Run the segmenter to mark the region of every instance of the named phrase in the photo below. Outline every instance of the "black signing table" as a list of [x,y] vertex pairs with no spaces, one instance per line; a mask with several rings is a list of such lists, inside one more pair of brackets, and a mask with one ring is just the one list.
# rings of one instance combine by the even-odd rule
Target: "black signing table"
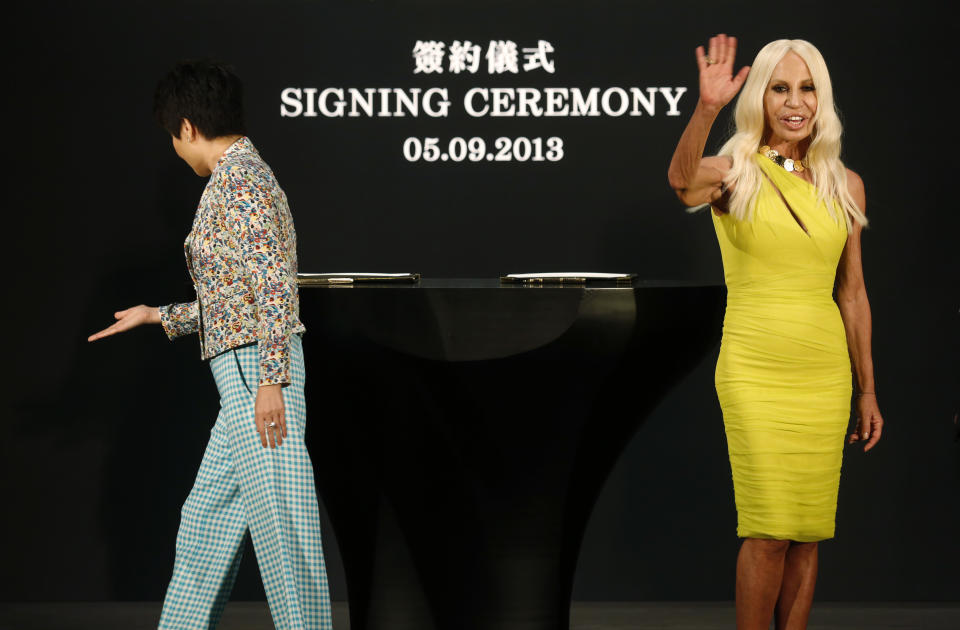
[[332,520],[345,568],[353,630],[563,630],[568,628],[570,597],[582,536],[602,485],[628,441],[654,407],[720,341],[724,287],[635,281],[632,286],[503,286],[496,280],[436,279],[408,285],[301,286],[301,316],[308,329],[304,342],[307,362],[308,440],[321,496]]

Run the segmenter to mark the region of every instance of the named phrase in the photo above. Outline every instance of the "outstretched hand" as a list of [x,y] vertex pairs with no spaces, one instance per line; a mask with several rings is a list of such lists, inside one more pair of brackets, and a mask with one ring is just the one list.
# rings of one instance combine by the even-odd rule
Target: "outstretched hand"
[[750,66],[744,66],[734,77],[733,72],[737,44],[736,37],[728,37],[723,33],[709,39],[709,51],[705,52],[703,46],[698,46],[696,52],[699,74],[700,101],[705,106],[712,109],[719,110],[731,101],[742,86],[750,70]]
[[117,321],[110,326],[89,336],[87,341],[90,342],[128,330],[144,324],[155,324],[160,323],[159,310],[155,307],[151,307],[143,305],[140,305],[116,312],[114,316]]

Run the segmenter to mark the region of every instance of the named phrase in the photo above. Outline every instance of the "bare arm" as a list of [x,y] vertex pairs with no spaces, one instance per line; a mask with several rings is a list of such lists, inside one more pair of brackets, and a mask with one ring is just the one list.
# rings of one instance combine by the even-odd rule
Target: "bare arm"
[[[864,450],[870,450],[881,437],[883,422],[878,406],[876,394],[871,347],[872,339],[872,317],[862,269],[861,244],[862,227],[855,221],[839,263],[837,279],[837,301],[846,332],[847,342],[857,387],[856,401],[859,426],[851,434],[847,442],[865,441]],[[848,189],[861,210],[865,212],[865,196],[863,182],[857,174],[848,170]]]
[[711,128],[719,111],[709,109],[699,102],[675,150],[668,173],[669,183],[684,204],[690,207],[719,200],[726,190],[722,190],[723,179],[731,165],[727,158],[714,156],[703,157],[703,150]]
[[739,91],[749,72],[749,67],[742,68],[735,77],[732,73],[736,49],[736,38],[721,34],[710,39],[708,56],[701,45],[696,50],[699,78],[700,96],[694,112],[683,133],[672,158],[668,173],[669,183],[680,199],[688,206],[719,202],[727,191],[723,187],[723,179],[731,165],[728,158],[714,157],[703,158],[704,148],[714,121],[721,110]]

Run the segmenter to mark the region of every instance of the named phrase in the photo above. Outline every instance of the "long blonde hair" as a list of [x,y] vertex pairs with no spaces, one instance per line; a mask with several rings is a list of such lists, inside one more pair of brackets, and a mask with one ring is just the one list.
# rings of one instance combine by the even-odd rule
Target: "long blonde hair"
[[732,166],[725,179],[727,186],[734,185],[728,208],[735,218],[742,220],[750,216],[762,182],[762,172],[753,159],[759,148],[765,128],[764,96],[774,68],[788,52],[794,52],[806,63],[816,90],[818,105],[812,120],[811,142],[806,154],[806,160],[821,202],[825,203],[832,217],[836,220],[833,199],[842,209],[849,230],[854,219],[862,226],[867,225],[867,219],[848,191],[846,169],[840,158],[842,126],[835,106],[829,73],[821,53],[808,41],[783,39],[770,42],[759,51],[737,101],[734,114],[736,131],[720,150],[719,154],[732,157]]

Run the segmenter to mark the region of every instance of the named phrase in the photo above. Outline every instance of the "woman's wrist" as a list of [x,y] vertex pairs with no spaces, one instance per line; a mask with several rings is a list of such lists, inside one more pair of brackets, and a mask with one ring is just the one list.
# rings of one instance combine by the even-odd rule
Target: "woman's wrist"
[[724,105],[708,104],[701,100],[698,100],[696,107],[696,109],[712,118],[716,118],[719,114],[722,109]]
[[871,377],[862,379],[854,378],[854,390],[858,398],[865,395],[869,395],[876,396],[877,387],[875,378]]

